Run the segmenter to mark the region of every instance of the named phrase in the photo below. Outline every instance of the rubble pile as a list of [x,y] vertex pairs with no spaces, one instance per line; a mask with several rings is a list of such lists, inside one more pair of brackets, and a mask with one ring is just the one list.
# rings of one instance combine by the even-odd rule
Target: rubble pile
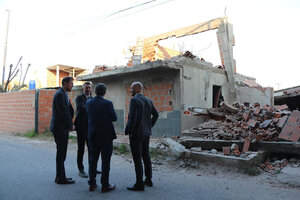
[[300,161],[295,158],[290,158],[292,159],[287,160],[289,159],[276,160],[278,159],[269,159],[262,164],[260,164],[260,168],[266,172],[271,172],[269,173],[275,172],[275,173],[287,166],[289,166],[293,168],[300,167]]
[[189,130],[184,131],[182,135],[189,136],[193,136],[205,138],[209,139],[232,140],[243,140],[247,138],[252,142],[261,141],[278,141],[278,137],[285,124],[291,113],[286,105],[276,106],[268,106],[270,105],[261,106],[257,103],[252,106],[251,104],[247,103],[242,104],[238,103],[234,103],[232,106],[224,102],[220,102],[221,107],[217,108],[208,109],[207,114],[210,119],[209,121],[198,125]]

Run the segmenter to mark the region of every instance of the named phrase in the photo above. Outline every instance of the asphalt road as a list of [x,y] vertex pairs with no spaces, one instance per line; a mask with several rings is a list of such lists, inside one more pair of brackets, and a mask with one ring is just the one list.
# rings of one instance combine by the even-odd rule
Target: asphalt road
[[[55,145],[53,141],[43,141],[11,136],[5,136],[0,134],[0,200],[51,200],[70,199],[74,200],[79,199],[100,199],[137,200],[141,199],[145,200],[166,199],[179,200],[184,199],[188,200],[199,199],[207,200],[224,199],[232,200],[236,199],[241,200],[245,199],[253,200],[257,199],[262,200],[286,199],[293,200],[299,200],[300,194],[299,188],[292,188],[272,185],[261,181],[258,177],[251,177],[244,175],[223,176],[222,174],[201,174],[201,176],[197,176],[197,171],[191,171],[184,169],[171,168],[168,166],[154,166],[155,169],[153,178],[154,186],[153,188],[146,187],[144,192],[137,192],[127,191],[126,187],[132,185],[135,179],[133,165],[126,157],[115,155],[112,158],[110,182],[117,185],[116,190],[108,193],[102,194],[99,189],[93,192],[88,191],[87,179],[80,178],[77,173],[76,160],[76,144],[69,145],[67,159],[65,163],[67,176],[76,180],[76,183],[71,185],[58,185],[54,183],[55,169]],[[96,177],[99,185],[99,177]]]

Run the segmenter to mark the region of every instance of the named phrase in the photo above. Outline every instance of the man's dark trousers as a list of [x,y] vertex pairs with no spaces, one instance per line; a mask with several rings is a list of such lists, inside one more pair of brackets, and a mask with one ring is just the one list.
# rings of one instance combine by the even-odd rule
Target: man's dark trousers
[[64,180],[66,177],[64,163],[66,158],[68,142],[69,135],[69,131],[65,130],[61,130],[57,131],[53,131],[53,133],[56,145],[57,150],[56,159],[56,177],[62,180]]
[[90,179],[89,181],[89,185],[95,185],[96,183],[96,173],[97,165],[100,153],[101,153],[102,164],[102,168],[101,183],[103,187],[109,186],[109,177],[110,165],[111,157],[113,149],[113,144],[112,140],[107,140],[109,141],[102,140],[100,143],[92,141],[89,142],[90,150],[89,163],[90,161],[89,168],[89,175]]
[[130,140],[130,145],[134,163],[135,167],[136,177],[136,183],[138,184],[142,184],[143,182],[143,170],[142,159],[143,159],[145,171],[145,178],[151,180],[152,176],[152,169],[151,160],[150,156],[149,149],[150,136],[142,136],[140,137],[131,137]]
[[[78,146],[77,155],[77,164],[79,172],[84,170],[83,161],[83,157],[85,148],[85,144],[87,144],[88,152],[88,158],[89,156],[89,147],[87,141],[87,137],[88,131],[86,127],[86,130],[77,130],[77,142]],[[89,161],[89,158],[88,159]]]

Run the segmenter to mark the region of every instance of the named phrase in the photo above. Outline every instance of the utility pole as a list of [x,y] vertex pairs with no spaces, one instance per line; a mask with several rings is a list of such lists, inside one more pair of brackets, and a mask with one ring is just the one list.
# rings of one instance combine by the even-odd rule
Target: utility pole
[[7,21],[6,33],[4,45],[4,52],[3,67],[2,82],[2,90],[4,86],[5,73],[6,57],[7,48],[8,32],[9,24],[10,10],[5,10],[8,12]]

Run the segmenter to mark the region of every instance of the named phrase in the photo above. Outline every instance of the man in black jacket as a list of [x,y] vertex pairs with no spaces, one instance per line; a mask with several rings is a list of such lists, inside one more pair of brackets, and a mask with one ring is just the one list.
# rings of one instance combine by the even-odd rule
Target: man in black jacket
[[112,122],[116,121],[117,117],[112,102],[103,98],[106,93],[106,86],[102,83],[96,84],[95,92],[97,96],[87,102],[88,124],[88,141],[90,150],[89,173],[89,186],[90,191],[94,191],[97,186],[95,178],[96,176],[97,163],[101,152],[102,166],[101,184],[102,184],[101,192],[108,192],[115,189],[115,184],[109,184],[109,178],[110,164],[113,147],[113,140],[116,139],[116,135],[114,127]]
[[[130,91],[133,97],[130,101],[130,108],[129,112],[127,125],[125,130],[125,134],[129,136],[130,141],[130,145],[135,167],[136,177],[136,182],[132,187],[128,187],[127,190],[140,191],[144,191],[144,185],[153,186],[152,179],[152,167],[150,155],[149,150],[149,146],[151,131],[151,129],[155,124],[158,118],[158,113],[153,104],[151,100],[147,98],[142,94],[143,90],[143,85],[139,82],[134,82],[131,86]],[[143,182],[143,170],[142,159],[143,159],[145,171],[145,175],[146,179]]]
[[[84,172],[83,158],[85,146],[85,143],[88,144],[87,142],[88,128],[88,118],[86,108],[86,101],[92,98],[91,93],[92,86],[91,82],[85,82],[83,85],[83,93],[76,98],[76,118],[74,123],[76,132],[77,132],[77,141],[78,145],[77,156],[77,164],[79,172],[79,176],[83,177],[84,178],[88,178],[88,175]],[[87,145],[88,151],[88,158],[89,156],[89,146]],[[97,173],[102,173],[98,171],[97,169]]]
[[53,100],[52,109],[52,116],[51,120],[50,129],[54,136],[55,141],[57,150],[56,159],[56,175],[55,182],[58,184],[71,184],[76,182],[71,178],[66,178],[64,163],[66,158],[67,148],[69,136],[69,131],[71,131],[75,128],[73,124],[72,119],[74,115],[74,111],[69,99],[68,94],[72,89],[73,85],[73,77],[66,77],[62,79],[62,87],[58,90],[54,96]]

